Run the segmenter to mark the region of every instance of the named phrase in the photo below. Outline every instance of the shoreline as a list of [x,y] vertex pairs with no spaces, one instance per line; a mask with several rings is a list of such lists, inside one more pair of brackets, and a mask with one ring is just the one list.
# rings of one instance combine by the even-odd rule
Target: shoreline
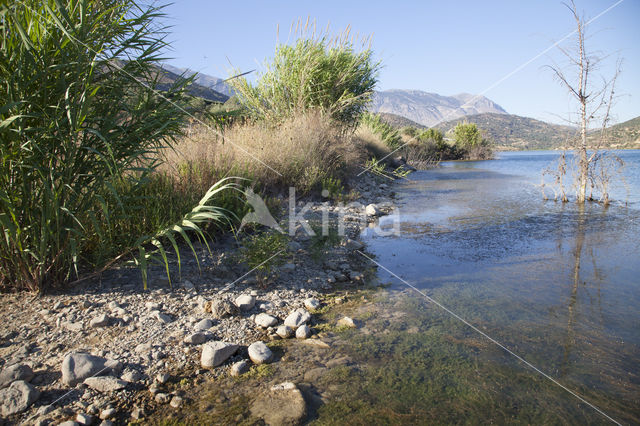
[[[0,370],[11,372],[8,367],[27,371],[22,378],[30,396],[21,407],[3,407],[5,424],[56,424],[74,420],[78,424],[124,424],[139,421],[145,423],[157,413],[168,410],[178,412],[187,404],[195,402],[179,388],[187,384],[219,380],[222,377],[229,377],[232,367],[253,379],[261,377],[276,362],[287,368],[287,357],[282,355],[283,347],[301,346],[312,352],[330,347],[333,330],[341,325],[321,322],[325,314],[344,302],[361,299],[372,286],[366,284],[374,267],[356,251],[365,249],[358,239],[362,225],[352,216],[345,223],[345,239],[315,238],[299,232],[288,242],[285,260],[277,267],[277,275],[263,288],[255,277],[237,263],[238,243],[229,236],[211,246],[212,256],[206,256],[204,249],[198,250],[203,272],[199,275],[195,259],[183,258],[182,283],[170,286],[161,268],[150,276],[149,290],[142,290],[137,268],[112,268],[100,277],[58,294],[46,295],[35,300],[30,294],[0,294],[3,308],[0,318],[5,325],[0,332]],[[368,173],[351,183],[360,196],[357,200],[363,206],[388,201],[391,196],[386,181]],[[204,368],[204,347],[219,342],[236,346],[218,366]],[[247,346],[257,342],[268,343],[273,359],[259,365],[247,356]],[[326,201],[303,217],[311,224],[328,210],[333,220],[339,208]],[[296,336],[295,325],[289,317],[296,312],[310,314],[305,322],[310,326]],[[69,364],[96,363],[103,371],[95,372],[84,365],[86,371],[70,371]],[[368,221],[374,221],[384,210],[369,216]],[[3,387],[18,376],[9,375]],[[264,410],[262,419],[274,410]],[[107,374],[106,378],[84,380]],[[358,213],[347,208],[348,215]],[[283,323],[294,325],[288,330]],[[70,374],[78,380],[69,381]]]

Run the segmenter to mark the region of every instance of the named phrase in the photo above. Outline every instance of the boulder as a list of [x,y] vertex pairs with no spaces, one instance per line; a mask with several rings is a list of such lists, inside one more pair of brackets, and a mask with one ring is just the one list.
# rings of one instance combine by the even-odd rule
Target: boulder
[[33,371],[28,365],[22,364],[14,364],[3,369],[0,373],[0,389],[7,387],[13,382],[21,380],[24,381],[29,382],[33,379],[34,375]]
[[226,299],[220,299],[209,302],[206,302],[204,308],[206,312],[210,312],[215,318],[223,318],[233,316],[238,314],[238,310],[237,306],[230,301]]
[[250,409],[252,416],[260,418],[268,425],[294,425],[301,424],[307,415],[306,404],[302,394],[295,384],[288,382],[272,387],[270,392],[257,398],[253,403]]
[[231,376],[239,376],[245,373],[249,370],[249,366],[246,360],[241,360],[241,361],[234,363],[231,367],[230,372]]
[[320,306],[320,301],[316,298],[308,298],[304,300],[304,307],[310,310],[315,310],[319,308]]
[[33,386],[25,381],[14,381],[8,388],[0,390],[0,411],[3,417],[7,417],[24,411],[39,398],[40,392]]
[[187,336],[183,339],[183,342],[187,344],[197,345],[205,342],[209,339],[207,333],[199,332],[198,333],[194,333]]
[[198,331],[204,331],[209,330],[212,326],[213,328],[213,321],[209,319],[204,319],[195,324],[195,330]]
[[294,329],[291,327],[287,325],[281,325],[277,327],[276,332],[277,335],[284,339],[291,337],[294,333]]
[[62,381],[65,385],[74,386],[89,377],[95,376],[99,374],[106,374],[109,372],[110,368],[106,366],[107,360],[103,358],[80,352],[73,352],[66,355],[63,361],[61,369],[62,375]]
[[212,368],[220,365],[236,352],[238,345],[220,341],[215,341],[203,345],[201,356],[201,366],[204,368]]
[[267,346],[264,342],[260,341],[251,344],[248,348],[248,353],[251,360],[256,364],[261,364],[270,362],[273,358],[273,354],[271,350]]

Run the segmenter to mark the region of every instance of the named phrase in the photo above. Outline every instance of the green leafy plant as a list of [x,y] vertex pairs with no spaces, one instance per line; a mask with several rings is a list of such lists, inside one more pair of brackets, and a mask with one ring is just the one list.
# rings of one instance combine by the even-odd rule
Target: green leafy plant
[[269,230],[247,237],[243,242],[243,247],[241,250],[241,260],[245,262],[250,269],[255,271],[260,286],[266,287],[270,276],[274,267],[282,264],[284,260],[283,252],[287,250],[287,245],[289,240],[287,235],[274,231]]
[[308,26],[297,31],[299,37],[292,45],[280,44],[276,47],[275,56],[265,64],[265,70],[260,76],[255,87],[244,78],[231,79],[230,84],[235,90],[239,101],[254,118],[266,120],[273,125],[295,116],[314,110],[319,110],[348,127],[354,127],[369,102],[377,81],[377,75],[380,65],[372,60],[372,51],[363,42],[361,46],[355,46],[348,29],[341,34],[332,38],[328,33],[310,34]]
[[382,140],[389,148],[394,149],[401,147],[403,143],[400,132],[390,125],[382,120],[380,116],[376,114],[367,113],[362,115],[360,120],[360,124],[369,128],[374,133],[379,135]]
[[[90,271],[100,267],[114,253],[130,253],[135,246],[155,245],[162,237],[169,238],[170,233],[151,226],[144,211],[145,199],[140,196],[159,162],[159,151],[170,145],[180,133],[184,120],[183,89],[191,80],[185,79],[172,86],[161,97],[154,89],[158,84],[160,51],[165,48],[164,33],[153,24],[163,14],[158,7],[141,8],[132,0],[22,0],[1,4],[0,9],[0,72],[3,84],[0,89],[0,219],[2,234],[0,241],[0,287],[4,289],[25,289],[41,291],[78,277],[83,269]],[[177,225],[184,232],[197,230],[205,216],[220,218],[221,212],[199,205]],[[153,236],[146,239],[125,232],[135,220]],[[141,267],[149,253],[141,251]],[[214,194],[209,192],[206,197],[208,202]]]
[[327,191],[328,198],[335,200],[341,200],[343,197],[344,187],[341,180],[337,178],[327,177],[323,179],[321,184],[323,191]]

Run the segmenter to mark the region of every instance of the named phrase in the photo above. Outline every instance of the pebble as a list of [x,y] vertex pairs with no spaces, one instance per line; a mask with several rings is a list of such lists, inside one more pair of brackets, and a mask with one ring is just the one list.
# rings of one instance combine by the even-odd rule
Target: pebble
[[287,325],[281,325],[277,327],[276,332],[277,335],[284,339],[291,337],[294,333],[294,329],[291,327]]
[[214,325],[212,320],[210,319],[204,319],[195,324],[195,330],[198,331],[205,331],[210,329]]
[[88,414],[84,413],[78,413],[75,420],[81,425],[90,425],[94,422],[94,417]]
[[259,326],[263,328],[266,328],[271,327],[277,324],[278,323],[278,319],[268,314],[264,313],[261,313],[255,316],[254,322]]
[[201,332],[197,332],[189,335],[184,338],[183,341],[184,343],[189,344],[196,345],[201,344],[207,341],[208,337],[205,333]]
[[249,371],[249,366],[246,360],[242,360],[235,363],[231,366],[230,372],[231,376],[239,376]]
[[179,408],[182,406],[183,402],[183,398],[179,396],[175,396],[171,399],[170,404],[170,406],[174,408]]
[[108,326],[110,322],[110,318],[106,314],[102,314],[98,316],[93,318],[89,323],[90,327],[104,327]]
[[111,419],[112,418],[116,415],[117,411],[115,408],[106,408],[101,411],[99,416],[101,420]]
[[320,306],[320,301],[316,298],[308,298],[304,300],[304,307],[310,310],[315,310],[319,308]]
[[295,329],[296,328],[306,323],[311,319],[311,315],[305,309],[299,309],[289,314],[285,320],[283,324]]
[[248,295],[244,294],[246,295],[241,295],[237,297],[235,301],[235,305],[242,311],[248,311],[252,309],[255,305],[256,300],[255,296],[251,295]]
[[116,378],[111,376],[98,376],[96,377],[90,377],[84,380],[84,384],[85,384],[91,388],[100,392],[112,392],[124,389],[127,385],[127,382]]
[[157,403],[164,404],[168,403],[170,400],[170,395],[169,395],[165,393],[157,393],[155,396],[155,400]]
[[341,326],[351,328],[356,328],[356,324],[352,318],[346,316],[342,318],[337,322],[338,327],[339,326]]

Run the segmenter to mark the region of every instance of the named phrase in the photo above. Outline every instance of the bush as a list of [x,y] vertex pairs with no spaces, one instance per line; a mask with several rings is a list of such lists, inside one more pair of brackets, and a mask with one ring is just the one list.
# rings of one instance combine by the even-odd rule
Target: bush
[[278,45],[273,59],[265,65],[266,71],[260,75],[257,86],[253,86],[244,78],[229,80],[236,93],[239,101],[254,118],[266,120],[273,125],[307,113],[311,110],[319,110],[348,127],[353,127],[369,102],[377,81],[378,64],[372,61],[372,51],[368,48],[358,52],[346,33],[332,39],[326,34],[315,37],[307,37],[303,35],[292,45]]
[[[185,81],[170,88],[165,97],[157,96],[153,90],[159,76],[155,65],[165,44],[160,33],[152,24],[161,13],[159,8],[140,9],[133,0],[57,1],[25,0],[2,5],[0,67],[2,78],[0,118],[0,219],[4,237],[0,243],[0,288],[39,290],[64,282],[79,274],[79,268],[86,262],[88,268],[98,267],[105,259],[119,252],[139,248],[142,257],[138,259],[144,268],[149,257],[143,246],[146,242],[164,252],[153,234],[166,232],[167,218],[153,225],[148,222],[144,208],[149,177],[157,163],[158,151],[174,140],[182,126],[184,113],[175,103],[182,104]],[[214,211],[199,204],[200,213],[189,213],[195,224]],[[150,236],[141,238],[129,232],[133,229],[153,232]]]
[[455,143],[458,148],[459,149],[464,152],[464,157],[467,159],[488,159],[492,157],[492,153],[489,141],[483,138],[480,131],[475,123],[462,122],[457,124],[453,131]]

